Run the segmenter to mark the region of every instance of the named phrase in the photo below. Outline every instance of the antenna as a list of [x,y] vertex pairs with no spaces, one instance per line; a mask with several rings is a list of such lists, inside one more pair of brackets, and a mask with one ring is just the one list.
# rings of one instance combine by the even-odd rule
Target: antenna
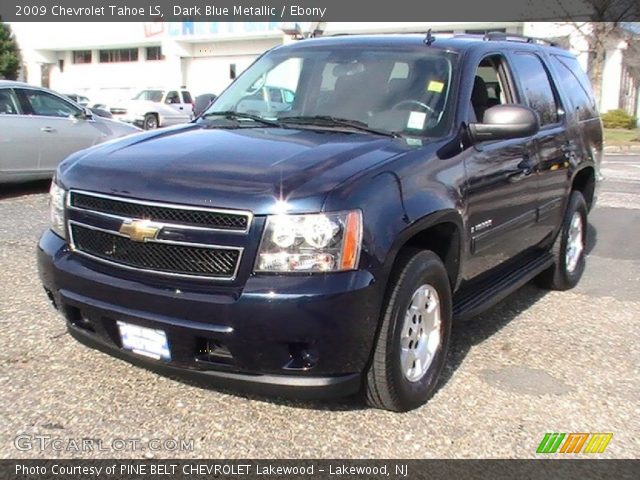
[[427,32],[424,42],[427,46],[430,46],[436,39],[432,34],[432,29],[430,28]]

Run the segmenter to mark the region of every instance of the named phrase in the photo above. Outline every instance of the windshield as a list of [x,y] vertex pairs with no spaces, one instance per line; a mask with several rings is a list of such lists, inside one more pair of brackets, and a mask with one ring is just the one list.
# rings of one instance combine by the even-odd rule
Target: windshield
[[161,102],[163,94],[163,90],[143,90],[133,97],[133,100],[142,100],[154,102]]
[[440,135],[447,127],[452,75],[456,54],[425,47],[418,50],[382,48],[365,49],[359,48],[314,48],[274,51],[261,58],[239,77],[210,107],[200,121],[208,121],[215,116],[215,112],[235,112],[252,115],[265,119],[293,123],[304,118],[308,127],[309,120],[317,117],[348,120],[382,131],[415,135]]

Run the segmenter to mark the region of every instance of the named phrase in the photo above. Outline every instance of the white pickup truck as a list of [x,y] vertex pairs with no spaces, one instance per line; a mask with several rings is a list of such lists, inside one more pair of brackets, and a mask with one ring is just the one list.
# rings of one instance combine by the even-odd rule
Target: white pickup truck
[[193,100],[190,92],[183,88],[174,89],[146,89],[139,92],[130,100],[124,101],[120,105],[109,107],[113,118],[140,126],[146,130],[188,122],[193,118]]

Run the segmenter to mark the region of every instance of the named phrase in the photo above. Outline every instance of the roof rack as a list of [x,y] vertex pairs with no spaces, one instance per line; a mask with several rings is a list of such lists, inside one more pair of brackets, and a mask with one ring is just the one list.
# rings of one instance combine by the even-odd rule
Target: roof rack
[[508,34],[504,32],[487,32],[483,37],[483,41],[509,41],[526,43],[542,45],[553,46],[558,46],[557,43],[548,40],[532,37],[528,37],[520,35],[514,34]]

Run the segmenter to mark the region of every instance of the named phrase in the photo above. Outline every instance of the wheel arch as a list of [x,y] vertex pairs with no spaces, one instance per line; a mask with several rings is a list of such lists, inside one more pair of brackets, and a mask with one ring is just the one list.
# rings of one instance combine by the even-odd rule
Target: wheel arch
[[463,247],[463,224],[461,216],[456,210],[451,209],[432,213],[415,222],[405,230],[396,242],[389,262],[391,273],[397,265],[402,252],[407,249],[432,250],[442,261],[448,274],[452,292],[458,285]]
[[588,211],[590,211],[593,205],[596,185],[596,175],[594,167],[590,165],[587,165],[577,171],[574,175],[571,184],[571,192],[576,191],[581,192],[587,204]]

